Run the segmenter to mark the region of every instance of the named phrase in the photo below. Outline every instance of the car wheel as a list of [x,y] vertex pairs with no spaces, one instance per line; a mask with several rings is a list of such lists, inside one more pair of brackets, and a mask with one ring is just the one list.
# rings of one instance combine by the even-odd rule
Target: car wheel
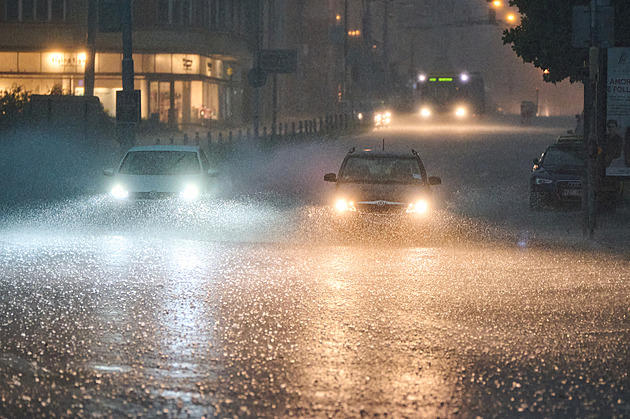
[[544,200],[543,196],[544,195],[539,192],[532,192],[534,191],[530,192],[529,203],[530,211],[539,211],[543,210],[544,206]]

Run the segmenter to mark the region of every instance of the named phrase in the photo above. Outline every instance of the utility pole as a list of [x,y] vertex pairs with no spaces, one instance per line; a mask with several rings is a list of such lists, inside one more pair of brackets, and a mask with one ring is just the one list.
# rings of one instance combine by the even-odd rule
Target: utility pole
[[[260,77],[264,77],[261,72],[260,61],[260,55],[262,38],[261,17],[261,10],[262,2],[257,0],[253,0],[249,2],[252,6],[253,10],[252,10],[254,22],[254,32],[253,65]],[[252,108],[254,138],[257,142],[259,138],[261,103],[261,88],[264,83],[254,86],[253,99],[253,110]]]
[[591,0],[590,5],[590,32],[589,67],[588,90],[588,109],[584,111],[588,113],[589,118],[587,141],[586,147],[587,153],[586,200],[587,206],[583,209],[587,214],[585,218],[586,224],[585,229],[589,236],[592,237],[597,224],[596,192],[597,184],[597,166],[598,152],[600,144],[598,136],[598,102],[597,87],[600,63],[597,30],[597,0]]
[[384,73],[385,95],[387,96],[389,89],[389,62],[388,47],[389,39],[388,41],[389,15],[389,0],[384,0],[384,5],[383,28],[383,49],[382,56]]
[[132,0],[122,0],[122,38],[123,48],[122,71],[122,91],[117,94],[117,114],[118,126],[117,126],[119,142],[125,147],[132,147],[135,143],[135,126],[139,117],[138,112],[139,105],[137,96],[134,87],[134,67],[132,53],[132,4]]
[[97,24],[97,0],[88,0],[87,31],[87,45],[84,80],[84,96],[89,97],[94,96],[95,72],[95,51],[96,49],[95,44]]
[[344,0],[343,30],[343,66],[342,87],[341,91],[342,95],[342,99],[345,101],[347,99],[348,81],[347,83],[348,73],[348,34],[349,30],[348,19],[349,14],[348,9],[348,0]]

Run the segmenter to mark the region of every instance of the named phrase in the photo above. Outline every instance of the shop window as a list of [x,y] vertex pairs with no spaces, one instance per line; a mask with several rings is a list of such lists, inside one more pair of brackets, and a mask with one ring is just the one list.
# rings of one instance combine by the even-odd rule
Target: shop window
[[0,72],[18,72],[18,52],[0,52]]
[[96,71],[100,73],[120,73],[122,70],[122,58],[121,54],[105,53],[97,53],[96,56]]

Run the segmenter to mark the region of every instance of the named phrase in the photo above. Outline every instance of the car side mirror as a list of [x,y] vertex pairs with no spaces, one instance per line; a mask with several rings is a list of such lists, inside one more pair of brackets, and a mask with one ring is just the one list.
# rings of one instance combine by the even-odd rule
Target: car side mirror
[[327,182],[335,182],[337,181],[336,174],[334,173],[329,173],[324,176],[324,180]]
[[215,178],[219,176],[219,172],[213,169],[208,169],[207,172],[208,177],[213,178]]
[[106,176],[114,176],[114,169],[110,168],[103,170],[103,174]]
[[441,183],[441,178],[436,176],[431,176],[428,178],[430,186],[431,185],[440,185]]

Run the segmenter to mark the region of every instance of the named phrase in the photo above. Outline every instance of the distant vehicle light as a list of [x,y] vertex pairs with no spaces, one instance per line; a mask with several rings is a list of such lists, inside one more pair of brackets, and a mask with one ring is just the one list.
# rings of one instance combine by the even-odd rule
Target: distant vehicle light
[[357,118],[360,120],[364,119],[363,118],[363,114],[362,113],[358,113]]
[[346,199],[338,199],[335,204],[335,207],[337,211],[341,213],[349,211],[356,211],[356,206],[355,208],[354,202],[345,200]]
[[455,115],[458,117],[465,117],[467,114],[467,110],[465,107],[461,106],[458,106],[455,111]]
[[423,107],[420,112],[421,116],[426,118],[431,116],[432,114],[431,109],[426,107]]
[[196,199],[199,195],[199,189],[196,185],[188,184],[190,185],[186,185],[179,195],[182,199],[190,201]]
[[111,193],[112,196],[117,199],[124,199],[128,198],[129,194],[129,193],[124,187],[120,185],[117,185],[112,188]]
[[377,122],[380,122],[382,119],[382,115],[379,113],[374,116],[374,120]]
[[470,79],[469,78],[468,74],[462,73],[460,76],[460,80],[465,83],[466,82]]
[[423,82],[427,80],[427,76],[423,74],[422,74],[418,76],[418,81]]

